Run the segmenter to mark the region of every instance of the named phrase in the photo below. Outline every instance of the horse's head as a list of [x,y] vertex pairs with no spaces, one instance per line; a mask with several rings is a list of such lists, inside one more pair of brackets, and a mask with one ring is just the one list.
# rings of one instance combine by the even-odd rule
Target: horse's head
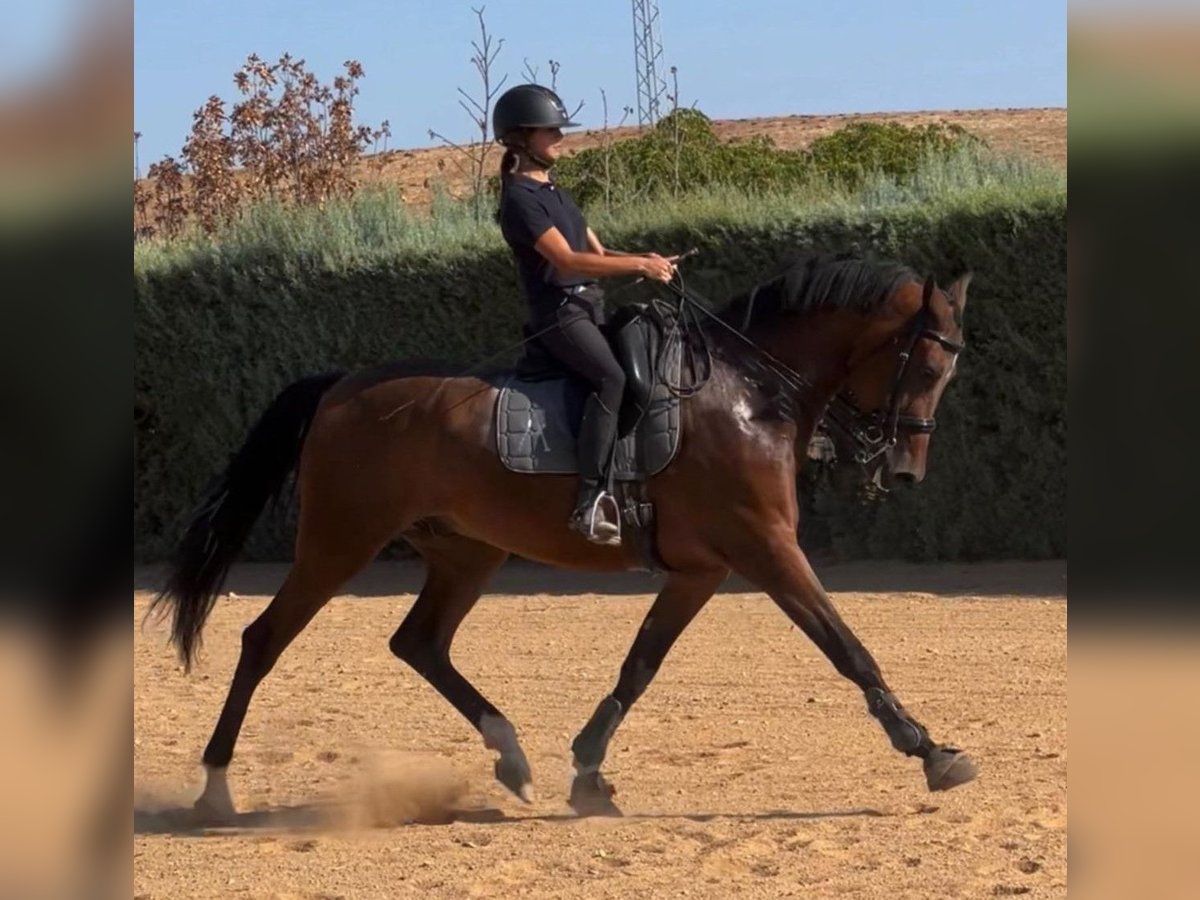
[[955,369],[958,354],[963,348],[963,316],[971,274],[965,274],[944,290],[938,289],[932,276],[922,285],[915,281],[897,291],[879,329],[873,329],[852,357],[843,390],[863,418],[873,444],[886,448],[877,459],[880,464],[876,476],[883,487],[920,482],[925,476],[928,447],[935,424],[934,413]]

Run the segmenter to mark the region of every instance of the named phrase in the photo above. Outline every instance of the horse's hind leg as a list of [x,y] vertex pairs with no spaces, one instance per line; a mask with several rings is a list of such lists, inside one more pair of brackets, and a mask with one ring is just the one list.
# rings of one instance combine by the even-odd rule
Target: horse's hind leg
[[423,538],[410,538],[427,562],[427,578],[418,598],[388,644],[395,655],[408,664],[444,697],[480,732],[486,747],[501,752],[494,769],[498,780],[520,798],[528,802],[531,773],[526,757],[517,740],[515,730],[506,717],[457,671],[450,659],[451,642],[463,619],[478,600],[486,584],[508,556],[508,552],[468,538],[453,535]]
[[621,669],[616,687],[599,705],[572,745],[576,775],[571,789],[570,804],[581,815],[620,815],[611,798],[613,791],[598,771],[614,732],[632,705],[647,688],[674,642],[710,598],[727,574],[726,570],[690,574],[678,573],[671,575],[648,612]]
[[205,789],[195,805],[197,811],[208,817],[227,818],[235,814],[226,779],[226,770],[232,758],[235,744],[253,694],[282,653],[327,602],[338,588],[374,557],[385,541],[365,542],[353,552],[325,553],[302,538],[297,547],[297,558],[279,591],[264,611],[243,632],[241,653],[225,704],[203,756],[206,773]]

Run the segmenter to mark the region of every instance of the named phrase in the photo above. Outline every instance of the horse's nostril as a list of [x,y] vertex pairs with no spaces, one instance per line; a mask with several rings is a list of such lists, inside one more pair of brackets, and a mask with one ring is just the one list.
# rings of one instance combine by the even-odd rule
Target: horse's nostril
[[898,482],[911,485],[916,483],[917,479],[914,473],[905,471],[903,471],[894,473],[894,477]]

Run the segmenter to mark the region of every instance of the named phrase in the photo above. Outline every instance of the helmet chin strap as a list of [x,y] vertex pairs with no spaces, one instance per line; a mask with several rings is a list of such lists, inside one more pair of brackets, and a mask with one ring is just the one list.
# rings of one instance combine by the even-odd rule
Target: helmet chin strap
[[527,158],[545,170],[549,170],[554,164],[553,160],[548,160],[534,153],[523,143],[514,143],[511,148],[515,150],[519,154]]

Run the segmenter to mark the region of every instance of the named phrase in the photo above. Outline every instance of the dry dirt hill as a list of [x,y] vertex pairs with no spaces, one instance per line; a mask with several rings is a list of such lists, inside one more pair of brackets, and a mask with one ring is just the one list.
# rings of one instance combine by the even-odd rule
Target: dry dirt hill
[[[958,124],[987,141],[992,147],[1067,166],[1067,110],[1063,108],[936,111],[809,116],[803,115],[714,121],[714,129],[719,138],[728,141],[767,135],[782,149],[802,149],[816,139],[854,122],[868,121],[881,122],[893,121],[912,126],[934,123]],[[398,184],[407,202],[422,206],[429,202],[431,181],[444,180],[453,195],[461,194],[470,180],[458,168],[465,161],[462,152],[448,146],[422,149],[388,151],[365,159],[357,176],[364,182]],[[603,133],[597,129],[570,133],[564,141],[569,154],[601,143]],[[614,140],[635,137],[640,131],[635,126],[610,130]],[[487,167],[498,165],[499,155],[493,153]]]

